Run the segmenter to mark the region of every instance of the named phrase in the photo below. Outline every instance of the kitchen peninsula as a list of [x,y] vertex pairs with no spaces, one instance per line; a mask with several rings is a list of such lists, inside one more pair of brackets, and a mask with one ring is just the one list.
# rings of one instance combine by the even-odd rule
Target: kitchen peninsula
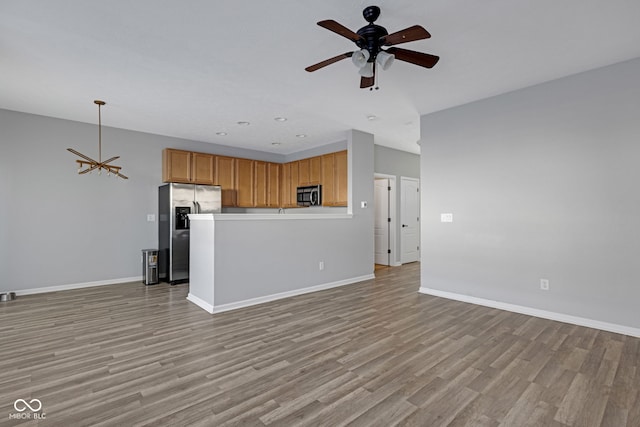
[[340,286],[373,278],[373,264],[369,263],[367,253],[362,254],[357,221],[349,214],[195,214],[191,216],[189,300],[211,313],[226,311],[299,294]]

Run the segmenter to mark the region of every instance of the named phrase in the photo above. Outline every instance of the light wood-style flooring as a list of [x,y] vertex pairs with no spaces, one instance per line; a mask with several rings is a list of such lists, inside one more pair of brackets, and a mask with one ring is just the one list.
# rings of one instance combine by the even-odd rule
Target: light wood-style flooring
[[211,316],[186,300],[187,286],[123,284],[19,297],[13,302],[0,304],[0,426],[28,425],[28,421],[9,419],[15,399],[40,399],[46,418],[37,425],[66,426],[117,426],[140,425],[193,426],[394,426],[640,426],[640,339],[419,294],[419,263],[380,270],[374,280]]

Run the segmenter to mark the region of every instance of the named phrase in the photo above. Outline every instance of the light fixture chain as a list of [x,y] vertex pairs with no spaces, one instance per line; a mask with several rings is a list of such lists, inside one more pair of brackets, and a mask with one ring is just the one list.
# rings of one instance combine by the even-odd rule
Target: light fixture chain
[[102,162],[101,157],[101,104],[98,104],[99,116],[99,163],[101,163]]

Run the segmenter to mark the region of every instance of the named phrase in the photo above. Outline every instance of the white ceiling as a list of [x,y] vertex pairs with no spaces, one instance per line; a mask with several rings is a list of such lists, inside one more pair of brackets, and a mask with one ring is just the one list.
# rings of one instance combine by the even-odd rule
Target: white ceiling
[[[440,55],[441,61],[431,70],[398,61],[387,71],[379,71],[379,90],[360,89],[358,71],[348,59],[309,74],[305,67],[356,48],[352,42],[316,25],[318,20],[333,19],[354,31],[366,24],[360,12],[372,1],[339,0],[307,1],[292,0],[254,1],[170,0],[1,0],[0,5],[0,108],[92,123],[98,121],[94,98],[107,101],[102,113],[103,125],[284,154],[343,140],[349,128],[373,133],[377,144],[419,153],[420,115],[640,56],[640,0],[376,0],[383,12],[376,23],[394,32],[418,23],[431,33],[433,38],[409,43],[400,47]],[[238,126],[237,121],[250,121],[250,126]],[[273,120],[279,116],[289,119],[284,123]]]

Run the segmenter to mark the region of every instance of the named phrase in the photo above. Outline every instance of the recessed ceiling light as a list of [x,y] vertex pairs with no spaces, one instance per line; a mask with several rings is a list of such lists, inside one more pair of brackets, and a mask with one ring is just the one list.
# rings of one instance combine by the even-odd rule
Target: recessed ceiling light
[[282,144],[279,142],[272,142],[271,144],[274,146],[278,146]]
[[250,122],[246,121],[238,121],[237,124],[241,126],[246,126],[250,125]]
[[367,118],[369,121],[373,121],[377,119],[377,116],[373,115],[368,115]]
[[276,121],[281,122],[287,121],[287,118],[283,117],[277,117],[273,119]]
[[216,132],[216,135],[222,136],[226,136],[228,134],[225,132]]
[[308,136],[305,134],[297,134],[296,137],[301,138],[305,138]]

